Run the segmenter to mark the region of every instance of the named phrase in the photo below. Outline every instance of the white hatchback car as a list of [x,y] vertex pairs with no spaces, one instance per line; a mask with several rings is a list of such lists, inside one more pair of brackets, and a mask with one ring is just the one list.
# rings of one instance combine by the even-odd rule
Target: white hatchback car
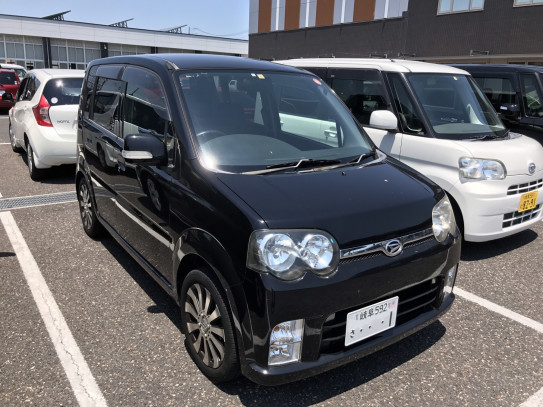
[[27,162],[31,179],[36,180],[42,178],[45,174],[45,169],[62,164],[72,164],[76,162],[76,127],[78,106],[84,74],[84,70],[46,69],[36,69],[27,73],[20,86],[13,106],[9,112],[9,132],[12,149],[16,151],[23,149],[27,151]]
[[[543,149],[539,142],[525,136],[508,131],[497,116],[486,96],[467,72],[453,67],[413,61],[381,59],[332,59],[320,58],[279,61],[284,64],[307,69],[322,77],[346,104],[380,150],[421,172],[446,190],[454,207],[457,220],[466,241],[486,241],[514,234],[531,227],[542,218],[543,196]],[[329,130],[328,136],[335,134]]]

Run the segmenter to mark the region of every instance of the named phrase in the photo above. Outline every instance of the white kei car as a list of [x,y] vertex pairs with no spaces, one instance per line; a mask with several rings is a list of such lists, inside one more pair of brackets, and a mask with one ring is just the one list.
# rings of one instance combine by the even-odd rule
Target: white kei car
[[52,69],[36,69],[27,73],[20,86],[13,106],[9,112],[9,132],[12,149],[17,152],[23,149],[27,152],[27,160],[30,176],[34,181],[46,176],[46,168],[63,164],[72,164],[76,162],[76,155],[77,113],[84,74],[84,70]]
[[[319,58],[290,60],[277,62],[311,71],[325,80],[346,104],[380,150],[417,170],[442,187],[449,195],[459,225],[466,241],[481,242],[508,236],[531,227],[542,219],[543,199],[543,148],[539,142],[506,129],[487,98],[468,72],[448,66],[406,60],[339,58]],[[328,137],[336,135],[331,127],[324,132]]]

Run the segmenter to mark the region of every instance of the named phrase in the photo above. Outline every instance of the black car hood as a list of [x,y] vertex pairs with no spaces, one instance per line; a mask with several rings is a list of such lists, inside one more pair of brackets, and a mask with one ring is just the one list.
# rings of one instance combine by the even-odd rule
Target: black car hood
[[293,229],[312,228],[328,231],[335,237],[341,247],[371,241],[390,238],[426,228],[431,227],[431,215],[433,207],[442,193],[439,188],[415,172],[386,161],[362,167],[346,167],[338,169],[310,172],[280,172],[263,175],[237,174],[217,174],[218,178],[257,213],[265,223],[262,228],[278,229],[295,228]]

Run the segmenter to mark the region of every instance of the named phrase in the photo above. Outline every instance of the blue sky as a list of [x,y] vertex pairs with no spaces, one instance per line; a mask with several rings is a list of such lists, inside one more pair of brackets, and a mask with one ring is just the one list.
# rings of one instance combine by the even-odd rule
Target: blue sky
[[42,17],[70,10],[72,11],[64,16],[64,20],[95,23],[107,25],[132,18],[127,27],[157,30],[185,25],[182,32],[187,33],[190,25],[190,31],[195,34],[225,36],[242,39],[248,39],[249,11],[249,0],[157,0],[153,1],[123,0],[59,0],[39,1],[31,0],[26,2],[1,0],[2,4],[0,14],[36,17]]

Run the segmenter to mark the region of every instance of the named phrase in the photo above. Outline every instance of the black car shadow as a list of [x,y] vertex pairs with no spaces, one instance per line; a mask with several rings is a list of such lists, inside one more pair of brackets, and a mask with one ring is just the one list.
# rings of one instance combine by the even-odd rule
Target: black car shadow
[[476,261],[488,259],[493,257],[513,251],[534,241],[538,237],[538,233],[534,230],[528,229],[514,235],[491,241],[476,243],[463,241],[462,246],[461,261]]
[[[247,406],[282,405],[288,400],[288,404],[304,406],[319,403],[336,396],[370,381],[394,369],[429,349],[444,336],[447,328],[437,321],[427,327],[395,344],[359,360],[313,377],[292,383],[273,387],[260,386],[243,377],[229,383],[217,385],[218,388],[228,394],[237,395],[242,403]],[[109,236],[100,240],[103,245],[155,304],[147,308],[147,312],[154,314],[164,313],[177,328],[180,335],[182,326],[179,308],[175,302],[147,273],[125,250],[116,240]],[[193,369],[198,369],[194,364]]]
[[226,393],[238,396],[242,404],[246,406],[279,405],[290,405],[303,406],[316,405],[362,385],[402,365],[428,349],[444,336],[446,328],[438,320],[431,325],[403,340],[386,348],[352,363],[342,366],[316,376],[280,386],[268,387],[258,385],[245,378],[217,386]]
[[179,330],[181,335],[181,317],[179,309],[176,303],[155,281],[126,251],[113,237],[108,236],[100,239],[102,244],[140,287],[155,304],[147,308],[147,312],[154,314],[162,313],[166,315]]

